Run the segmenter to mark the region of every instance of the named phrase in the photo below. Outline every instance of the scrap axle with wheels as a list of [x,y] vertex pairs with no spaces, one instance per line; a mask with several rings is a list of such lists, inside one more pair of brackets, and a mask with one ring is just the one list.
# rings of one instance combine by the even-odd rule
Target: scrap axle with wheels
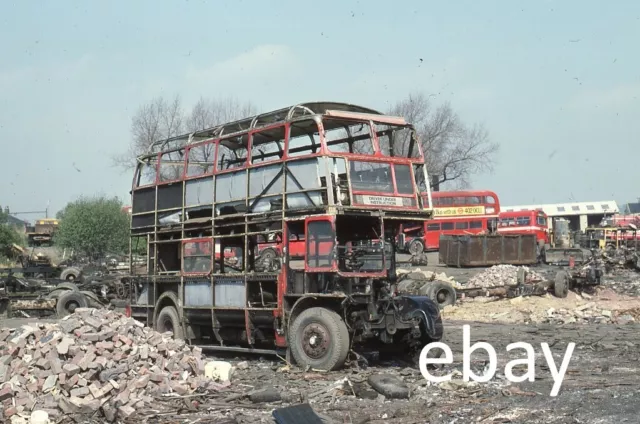
[[603,267],[594,250],[592,250],[592,255],[585,266],[578,268],[571,267],[557,272],[554,281],[554,294],[558,297],[563,298],[567,296],[569,290],[577,288],[584,288],[601,284],[601,279],[604,274]]
[[557,272],[554,281],[554,294],[558,297],[563,298],[567,297],[569,290],[586,287],[600,285],[603,273],[601,269],[589,267],[587,269],[578,271],[574,270],[562,270]]

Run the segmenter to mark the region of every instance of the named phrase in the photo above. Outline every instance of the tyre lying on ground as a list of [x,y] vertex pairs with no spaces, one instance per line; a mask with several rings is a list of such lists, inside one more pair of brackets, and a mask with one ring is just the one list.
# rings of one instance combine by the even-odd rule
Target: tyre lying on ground
[[388,374],[373,374],[367,379],[370,386],[378,392],[388,398],[403,399],[407,399],[409,396],[409,388],[401,379],[396,376]]

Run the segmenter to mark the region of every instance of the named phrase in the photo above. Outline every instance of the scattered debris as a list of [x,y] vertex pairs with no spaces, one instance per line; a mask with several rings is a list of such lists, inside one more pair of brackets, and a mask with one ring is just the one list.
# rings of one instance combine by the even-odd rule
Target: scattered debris
[[518,285],[518,269],[524,269],[528,275],[528,281],[534,281],[541,280],[544,278],[526,266],[519,267],[512,265],[495,265],[470,278],[464,288],[484,288],[506,286],[514,286]]

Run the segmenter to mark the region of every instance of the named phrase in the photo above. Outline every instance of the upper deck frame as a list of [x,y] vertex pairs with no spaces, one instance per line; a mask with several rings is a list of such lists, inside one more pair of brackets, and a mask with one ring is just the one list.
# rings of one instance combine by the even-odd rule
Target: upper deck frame
[[239,135],[255,129],[261,128],[316,116],[321,116],[357,119],[367,119],[395,125],[409,125],[404,118],[387,115],[372,109],[347,103],[323,101],[325,102],[315,102],[301,103],[288,107],[223,124],[206,129],[169,138],[156,141],[150,145],[148,151],[139,157],[155,156],[159,153],[178,149],[210,139]]

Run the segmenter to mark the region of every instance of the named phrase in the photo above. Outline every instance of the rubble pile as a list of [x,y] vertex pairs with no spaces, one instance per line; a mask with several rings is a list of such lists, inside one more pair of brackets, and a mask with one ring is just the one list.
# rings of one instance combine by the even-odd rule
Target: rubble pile
[[112,311],[78,308],[75,313],[55,324],[29,324],[16,329],[0,329],[0,422],[4,422],[23,414],[27,416],[34,410],[44,410],[53,421],[63,416],[100,418],[101,422],[132,417],[142,408],[157,405],[159,397],[172,393],[183,395],[196,391],[217,390],[226,386],[202,375],[205,367],[200,349],[187,346],[184,341],[173,339],[170,334],[160,334],[146,327],[142,323]]
[[624,248],[625,247],[611,251],[604,251],[600,253],[601,259],[605,264],[608,270],[610,271],[614,269],[631,269],[640,272],[639,255],[634,249]]
[[619,294],[630,296],[640,297],[640,279],[636,273],[632,271],[619,271],[603,278],[602,284],[608,288]]
[[570,309],[560,308],[562,309],[549,308],[544,313],[531,316],[532,321],[539,322],[557,324],[571,324],[575,323],[582,324],[618,324],[622,325],[637,322],[640,318],[640,308],[628,310],[610,310],[597,305],[594,301]]
[[478,274],[475,275],[469,279],[465,287],[470,288],[484,288],[506,286],[513,286],[517,285],[517,280],[518,270],[522,268],[526,271],[528,280],[543,280],[542,276],[531,270],[527,267],[518,267],[513,265],[495,265]]

